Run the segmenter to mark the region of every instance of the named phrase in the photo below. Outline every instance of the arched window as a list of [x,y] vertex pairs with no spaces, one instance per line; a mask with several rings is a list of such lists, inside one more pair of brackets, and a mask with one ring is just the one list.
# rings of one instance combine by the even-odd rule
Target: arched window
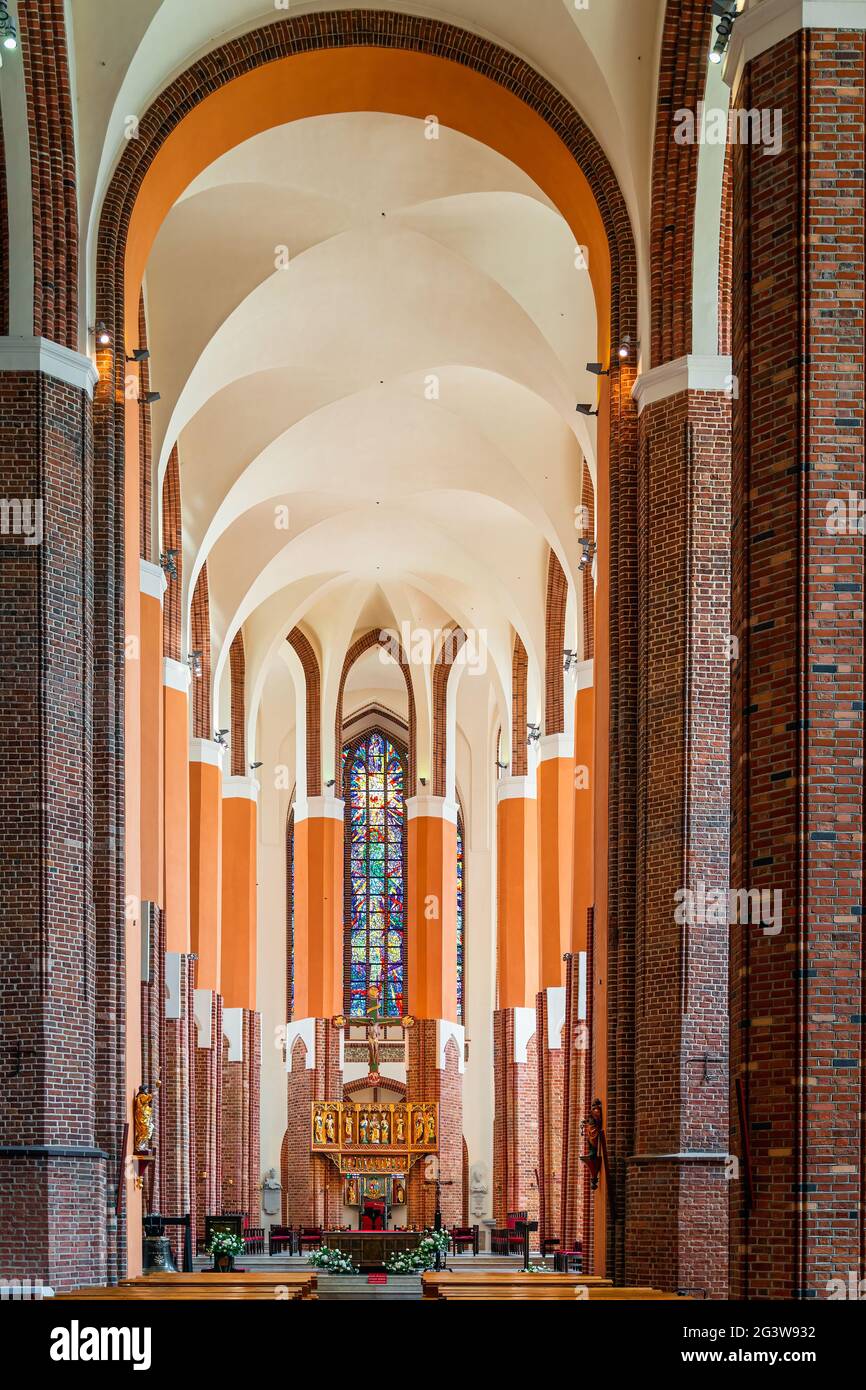
[[343,748],[343,790],[346,806],[345,836],[344,1007],[349,1018],[365,1015],[368,989],[377,987],[380,1011],[384,1017],[399,1018],[404,1015],[406,935],[405,928],[406,837],[406,753],[378,728],[349,743]]
[[465,909],[464,894],[465,882],[464,829],[462,812],[458,810],[457,827],[457,918],[456,922],[457,934],[457,1022],[461,1024],[465,1022],[464,1014],[465,1010],[464,992],[465,988]]

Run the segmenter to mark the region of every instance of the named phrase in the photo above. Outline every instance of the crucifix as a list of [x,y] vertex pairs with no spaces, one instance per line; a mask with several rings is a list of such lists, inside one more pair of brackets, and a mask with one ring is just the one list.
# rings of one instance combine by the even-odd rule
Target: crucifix
[[380,1011],[380,1000],[379,991],[376,985],[370,985],[366,998],[366,1010],[363,1018],[348,1018],[342,1014],[333,1019],[333,1025],[339,1029],[346,1029],[350,1027],[363,1027],[366,1035],[369,1071],[372,1076],[379,1076],[380,1052],[381,1045],[386,1039],[387,1026],[400,1026],[404,1032],[414,1025],[414,1019],[407,1015],[398,1021],[384,1019]]

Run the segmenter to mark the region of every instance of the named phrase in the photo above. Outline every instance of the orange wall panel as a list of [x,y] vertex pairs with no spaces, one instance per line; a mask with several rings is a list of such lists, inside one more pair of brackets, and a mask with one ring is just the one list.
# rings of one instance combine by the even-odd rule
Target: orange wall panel
[[445,817],[424,815],[410,818],[408,824],[407,849],[408,882],[407,887],[407,1008],[417,1018],[457,1020],[457,922],[456,903],[457,881],[457,824]]
[[208,762],[200,762],[191,758],[189,766],[190,812],[190,909],[192,950],[197,956],[196,984],[198,988],[220,992],[221,941],[221,859],[222,773],[220,767]]
[[150,594],[142,592],[140,599],[141,627],[141,707],[140,730],[141,765],[141,882],[143,899],[164,906],[163,844],[164,840],[163,814],[164,794],[162,651],[162,603]]
[[191,951],[190,920],[190,832],[189,809],[189,719],[187,693],[168,684],[163,684],[164,774],[164,900],[166,927],[166,951],[185,954]]
[[[585,951],[587,946],[587,911],[593,904],[593,812],[594,710],[594,689],[590,686],[577,692],[575,706],[575,786],[573,878],[572,952]],[[579,773],[581,785],[577,785]]]
[[498,1008],[534,1007],[538,987],[539,943],[538,830],[538,807],[535,797],[509,796],[499,800],[497,821]]
[[313,816],[294,821],[294,902],[295,1018],[330,1018],[343,1012],[342,950],[343,934],[343,820],[327,816]]
[[552,757],[541,761],[538,771],[540,947],[539,954],[539,989],[561,987],[565,982],[564,954],[571,950],[573,885],[572,874],[574,807],[574,762],[572,757]]
[[256,1006],[256,872],[257,808],[255,800],[244,796],[235,795],[223,797],[222,820],[222,887],[221,976],[224,1008],[238,1007],[254,1010]]

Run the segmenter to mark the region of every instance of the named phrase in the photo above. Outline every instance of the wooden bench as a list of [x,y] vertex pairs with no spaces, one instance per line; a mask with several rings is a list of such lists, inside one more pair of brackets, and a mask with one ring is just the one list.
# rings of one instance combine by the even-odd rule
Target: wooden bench
[[100,1286],[82,1289],[58,1296],[65,1299],[164,1300],[191,1300],[250,1299],[274,1301],[308,1300],[317,1298],[317,1274],[312,1270],[287,1272],[255,1271],[220,1274],[198,1273],[157,1273],[123,1280],[116,1286]]
[[580,1285],[594,1288],[611,1287],[612,1281],[594,1275],[584,1277],[576,1273],[552,1272],[545,1274],[532,1274],[522,1270],[506,1271],[462,1271],[426,1273],[422,1276],[424,1298],[436,1299],[444,1296],[443,1290],[458,1288],[536,1288],[543,1282],[545,1287],[558,1287],[572,1290]]
[[245,1287],[237,1285],[226,1285],[219,1288],[204,1290],[194,1287],[182,1287],[171,1289],[164,1286],[156,1286],[150,1289],[135,1286],[93,1287],[56,1295],[56,1299],[72,1301],[143,1301],[268,1301],[302,1301],[301,1289],[289,1289],[277,1300],[273,1290],[266,1287]]
[[485,1289],[477,1287],[446,1289],[439,1296],[439,1301],[640,1301],[662,1301],[679,1300],[681,1296],[652,1289],[624,1288],[602,1289],[587,1289],[585,1295],[583,1290],[561,1287],[524,1287],[511,1288],[499,1286]]

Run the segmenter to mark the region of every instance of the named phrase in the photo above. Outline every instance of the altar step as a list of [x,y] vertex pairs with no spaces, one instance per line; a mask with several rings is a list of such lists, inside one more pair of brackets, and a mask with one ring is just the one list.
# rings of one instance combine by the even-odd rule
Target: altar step
[[421,1275],[388,1275],[386,1283],[369,1283],[365,1275],[328,1275],[320,1273],[318,1280],[318,1296],[320,1300],[403,1300],[420,1301],[422,1297]]

